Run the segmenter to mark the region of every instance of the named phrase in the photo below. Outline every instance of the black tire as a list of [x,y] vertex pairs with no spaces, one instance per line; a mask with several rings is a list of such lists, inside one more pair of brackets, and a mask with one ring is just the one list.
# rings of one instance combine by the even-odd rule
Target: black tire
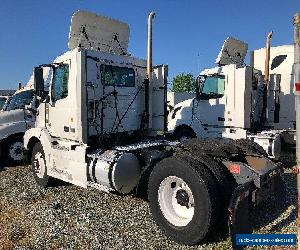
[[[215,222],[218,218],[219,214],[218,203],[218,193],[214,179],[204,166],[199,165],[195,165],[191,162],[173,157],[162,160],[154,168],[149,179],[148,192],[148,196],[150,204],[150,210],[156,222],[163,232],[172,239],[178,242],[189,245],[193,245],[207,239],[212,232]],[[194,213],[192,218],[189,223],[184,226],[177,226],[173,224],[164,216],[159,203],[159,191],[161,184],[166,178],[171,176],[179,177],[186,182],[192,192],[194,199]]]
[[25,153],[23,141],[23,137],[21,136],[15,136],[17,137],[12,137],[7,139],[4,144],[3,149],[3,158],[6,158],[5,163],[10,165],[14,165],[15,166],[24,164],[25,160]]
[[[45,156],[43,148],[41,143],[39,142],[34,145],[32,152],[31,161],[32,167],[32,171],[35,179],[38,185],[44,188],[50,186],[53,180],[52,178],[47,175],[47,169],[45,160]],[[37,159],[37,155],[41,156],[44,162],[45,166],[45,171],[44,171],[42,176],[39,176],[37,173],[36,169],[41,167]]]
[[175,139],[180,141],[184,141],[188,139],[196,138],[196,134],[195,133],[192,129],[184,127],[177,129],[174,133],[174,137]]
[[195,164],[205,166],[212,176],[217,184],[218,194],[219,192],[218,198],[217,196],[218,201],[220,217],[216,223],[216,227],[219,229],[220,233],[226,233],[225,227],[227,227],[228,215],[228,208],[234,189],[238,186],[232,174],[228,171],[227,167],[223,165],[223,163],[205,154],[199,154],[199,151],[195,151],[189,152],[188,157],[185,151],[181,157],[179,153],[178,155],[180,158],[185,159],[191,161],[191,160],[195,161]]
[[276,206],[282,206],[286,205],[287,199],[287,195],[286,184],[284,180],[282,175],[278,175],[273,178],[274,191],[273,189],[275,201]]

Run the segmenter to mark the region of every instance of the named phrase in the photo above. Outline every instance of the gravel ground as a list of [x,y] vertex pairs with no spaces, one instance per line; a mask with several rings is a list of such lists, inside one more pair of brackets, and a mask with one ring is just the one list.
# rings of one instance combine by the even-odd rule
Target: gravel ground
[[[70,185],[64,185],[43,189],[38,188],[28,166],[0,168],[0,249],[230,249],[230,242],[228,237],[216,236],[211,243],[192,247],[180,245],[170,240],[162,234],[152,219],[147,202],[139,198],[128,196],[123,197],[112,194],[107,194],[94,189],[85,189]],[[296,233],[296,180],[290,169],[286,169],[284,176],[287,188],[287,200],[283,206],[278,206],[276,202],[272,199],[254,209],[253,223],[255,232],[260,233]]]

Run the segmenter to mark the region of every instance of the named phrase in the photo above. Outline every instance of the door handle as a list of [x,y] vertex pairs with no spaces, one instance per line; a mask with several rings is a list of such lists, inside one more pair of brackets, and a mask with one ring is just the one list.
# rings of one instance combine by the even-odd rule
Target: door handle
[[223,117],[218,117],[218,121],[225,121],[225,118]]

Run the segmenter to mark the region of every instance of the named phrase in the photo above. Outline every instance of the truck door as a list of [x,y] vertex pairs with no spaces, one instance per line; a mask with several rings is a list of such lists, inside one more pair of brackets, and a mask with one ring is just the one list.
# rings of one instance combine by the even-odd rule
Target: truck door
[[226,101],[225,94],[225,77],[222,75],[217,75],[213,76],[207,76],[201,87],[202,89],[201,93],[200,98],[194,105],[194,110],[193,114],[195,123],[200,123],[204,130],[204,136],[212,137],[216,137],[220,136],[224,130],[225,114],[225,105]]
[[61,64],[54,68],[51,86],[50,96],[50,100],[46,107],[46,112],[45,123],[48,130],[51,136],[56,137],[68,139],[70,138],[70,124],[72,121],[70,114],[71,105],[69,93],[69,79],[70,65],[69,61],[68,61]]

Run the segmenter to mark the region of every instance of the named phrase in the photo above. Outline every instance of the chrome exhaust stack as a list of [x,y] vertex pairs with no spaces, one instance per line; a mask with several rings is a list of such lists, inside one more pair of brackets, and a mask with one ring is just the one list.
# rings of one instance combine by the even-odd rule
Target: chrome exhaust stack
[[152,22],[155,15],[155,12],[152,11],[149,15],[148,18],[148,34],[147,55],[147,73],[145,81],[145,124],[146,130],[148,130],[152,128],[152,92],[151,83],[152,63]]
[[273,32],[274,31],[272,31],[268,33],[266,43],[266,51],[265,66],[265,70],[264,74],[265,72],[264,83],[267,84],[268,84],[269,80],[269,72],[270,56],[270,45]]
[[265,70],[264,74],[265,74],[264,78],[263,95],[263,104],[262,111],[260,119],[260,122],[262,127],[265,126],[267,119],[267,109],[268,109],[267,105],[268,99],[267,101],[268,96],[268,92],[269,74],[270,54],[270,45],[273,32],[274,31],[272,31],[268,33],[266,41],[266,51],[265,66]]
[[153,19],[155,16],[155,12],[152,11],[149,15],[148,18],[148,37],[147,54],[147,78],[150,82],[151,79],[152,65],[152,23]]

